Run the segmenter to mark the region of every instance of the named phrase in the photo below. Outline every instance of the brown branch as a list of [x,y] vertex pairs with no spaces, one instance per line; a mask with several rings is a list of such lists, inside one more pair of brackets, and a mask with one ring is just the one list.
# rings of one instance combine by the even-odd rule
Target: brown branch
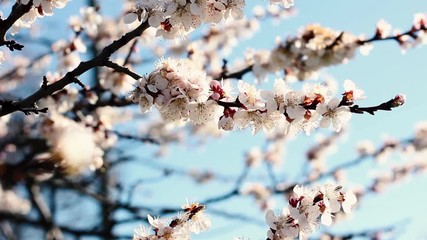
[[157,140],[149,137],[143,137],[131,135],[123,133],[117,132],[119,131],[111,130],[107,130],[107,132],[115,134],[118,137],[124,139],[137,141],[145,143],[149,143],[158,145],[161,143]]
[[[30,107],[25,107],[17,109],[17,111],[21,111],[22,112],[26,115],[30,115],[32,113],[34,114],[47,113],[48,108],[44,108],[40,109],[34,105]],[[0,109],[7,109],[13,107],[13,101],[6,101],[0,100],[0,104],[1,108]]]
[[403,43],[401,38],[405,36],[408,36],[414,39],[416,39],[418,36],[416,34],[421,31],[427,31],[427,26],[422,26],[418,29],[416,29],[413,27],[409,30],[400,34],[383,38],[382,38],[380,34],[376,34],[372,37],[369,39],[363,40],[359,40],[356,42],[360,45],[363,45],[367,43],[392,40],[396,41],[400,44],[402,44]]
[[393,107],[394,108],[398,107],[404,104],[405,99],[399,95],[388,101],[372,107],[359,107],[359,105],[355,105],[350,107],[350,112],[359,114],[368,113],[374,116],[376,111],[391,111]]
[[95,67],[104,66],[105,62],[109,59],[112,54],[135,38],[141,35],[145,29],[147,29],[149,26],[148,22],[144,22],[137,27],[137,28],[130,32],[122,36],[122,37],[106,47],[94,58],[90,60],[85,62],[81,62],[75,69],[68,73],[62,78],[56,82],[46,86],[46,87],[40,89],[31,95],[24,99],[20,101],[14,101],[11,105],[6,108],[4,106],[0,111],[0,116],[3,116],[27,107],[32,107],[39,100],[48,96],[70,84],[75,82],[75,78]]
[[124,61],[124,65],[123,63],[124,66],[128,64],[130,62],[132,54],[134,51],[138,42],[138,39],[135,39],[132,44],[126,57]]
[[250,65],[238,71],[232,73],[228,73],[228,71],[223,66],[223,70],[222,72],[219,76],[214,78],[215,80],[230,79],[239,79],[243,78],[243,76],[247,73],[251,72],[253,69],[253,65]]
[[5,221],[1,221],[0,224],[0,231],[4,236],[6,239],[11,240],[16,240],[18,239],[10,223]]
[[48,234],[47,239],[58,240],[63,239],[62,232],[60,228],[54,224],[51,213],[49,209],[41,195],[39,186],[32,183],[28,183],[27,186],[31,199],[31,200],[36,207],[36,209],[39,213],[41,217],[43,222],[45,223],[45,227],[48,231]]
[[121,73],[126,74],[135,79],[136,80],[137,80],[143,77],[140,75],[130,70],[130,69],[123,66],[118,65],[118,64],[113,62],[109,60],[107,61],[105,61],[104,66],[108,67],[115,70],[117,72]]

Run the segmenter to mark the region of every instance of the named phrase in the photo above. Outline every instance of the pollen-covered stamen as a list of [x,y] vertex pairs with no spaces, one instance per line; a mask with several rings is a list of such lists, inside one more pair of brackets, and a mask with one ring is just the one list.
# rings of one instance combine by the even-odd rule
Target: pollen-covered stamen
[[295,225],[296,225],[295,221],[292,217],[288,217],[286,221],[286,224]]
[[325,212],[327,208],[324,202],[320,202],[318,204],[319,210],[322,214],[323,213]]
[[173,228],[181,224],[179,223],[181,222],[180,219],[174,219],[174,221],[173,219],[169,225],[172,229]]
[[323,201],[324,197],[324,194],[322,193],[320,193],[317,195],[316,196],[313,200],[313,204],[315,204],[319,202]]
[[344,194],[340,192],[339,194],[340,194],[338,198],[336,199],[340,202],[344,202],[345,200],[345,195]]
[[354,103],[354,95],[352,90],[350,91],[348,91],[342,94],[343,96],[342,103],[346,105],[350,105]]
[[205,209],[205,206],[204,205],[196,204],[191,204],[190,206],[182,210],[185,210],[183,211],[189,214],[189,219],[192,219],[193,216],[199,212]]
[[312,114],[310,110],[307,110],[305,114],[304,115],[304,119],[308,121],[308,119],[309,121],[312,116]]
[[312,104],[313,102],[313,100],[306,96],[305,97],[303,101],[302,106],[308,106]]

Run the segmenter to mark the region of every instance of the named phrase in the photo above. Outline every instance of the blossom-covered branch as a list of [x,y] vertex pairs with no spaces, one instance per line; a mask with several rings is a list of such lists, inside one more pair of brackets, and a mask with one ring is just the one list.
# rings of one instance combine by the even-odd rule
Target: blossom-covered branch
[[370,38],[358,37],[351,33],[343,31],[338,31],[315,24],[307,26],[296,36],[285,40],[274,49],[270,51],[264,51],[248,52],[246,58],[246,66],[240,70],[229,72],[227,68],[223,68],[223,71],[215,79],[219,80],[222,79],[235,78],[240,79],[247,73],[252,72],[259,81],[264,80],[269,73],[282,72],[286,73],[285,79],[291,81],[296,79],[302,81],[316,77],[319,69],[333,65],[346,63],[354,57],[357,47],[365,55],[369,53],[373,47],[372,43],[381,41],[394,40],[405,50],[427,42],[427,29],[426,24],[427,18],[425,14],[416,14],[414,17],[414,22],[410,29],[405,32],[401,33],[397,30],[391,35],[392,26],[383,20],[379,21],[374,35]]
[[138,103],[142,112],[146,113],[154,106],[158,109],[165,121],[170,122],[185,121],[189,120],[194,124],[205,124],[213,121],[222,130],[232,130],[235,124],[241,129],[251,126],[255,135],[261,128],[267,133],[273,131],[276,127],[280,127],[284,133],[295,133],[303,129],[308,135],[319,126],[326,128],[332,125],[335,131],[339,131],[351,119],[351,113],[360,113],[367,112],[371,114],[379,110],[388,111],[395,107],[401,106],[405,101],[405,95],[398,95],[389,101],[374,107],[360,107],[353,103],[364,98],[364,91],[358,89],[350,79],[344,82],[344,92],[341,100],[332,96],[332,92],[326,85],[314,84],[306,84],[303,90],[296,91],[287,86],[283,79],[276,79],[273,91],[263,90],[257,90],[255,86],[239,81],[238,86],[239,92],[237,98],[231,95],[231,86],[227,83],[221,83],[212,79],[199,69],[195,65],[191,60],[166,59],[159,63],[155,70],[140,80],[139,84],[129,97],[134,103]]

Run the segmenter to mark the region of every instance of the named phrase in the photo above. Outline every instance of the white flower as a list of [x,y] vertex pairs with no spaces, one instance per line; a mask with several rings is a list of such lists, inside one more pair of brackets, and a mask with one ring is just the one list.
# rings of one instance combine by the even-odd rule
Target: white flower
[[183,204],[182,208],[184,211],[184,216],[179,218],[185,221],[185,223],[183,227],[191,233],[199,234],[201,232],[208,230],[211,226],[211,220],[206,216],[205,211],[205,206],[195,202],[191,203]]
[[[69,0],[33,0],[33,5],[36,7],[40,7],[39,13],[40,11],[44,14],[42,15],[49,15],[47,16],[53,15],[53,9],[56,8],[64,8],[66,4],[67,4]],[[28,4],[29,0],[21,0],[21,4],[22,3],[26,5]]]
[[258,110],[251,111],[241,110],[239,109],[234,115],[234,120],[237,125],[242,129],[252,125],[252,134],[255,135],[262,128],[265,133],[269,133],[273,131],[276,125],[276,122],[281,120],[284,121],[285,119],[284,115],[276,111],[270,114],[265,113],[267,112],[262,112]]
[[387,22],[383,19],[380,19],[377,24],[377,36],[381,38],[385,38],[389,36],[392,30],[392,26]]
[[[267,211],[265,216],[266,222],[270,229],[267,233],[268,238],[271,239],[293,239],[299,236],[299,230],[300,232],[298,225],[293,222],[290,216],[290,211],[286,208],[284,208],[280,214],[276,216],[272,210]],[[276,231],[275,232],[271,231],[271,229]]]
[[168,220],[166,219],[162,219],[158,217],[157,218],[153,218],[152,216],[148,214],[147,217],[149,224],[156,229],[158,229],[160,230],[166,227],[168,227]]
[[357,199],[353,192],[349,191],[347,191],[344,195],[344,201],[342,203],[342,207],[344,212],[348,214],[349,213],[351,213],[351,209],[353,205],[357,203]]
[[373,49],[374,47],[375,46],[371,43],[365,43],[359,47],[359,52],[364,56],[368,56]]
[[256,87],[240,80],[238,82],[238,89],[240,93],[238,97],[239,101],[248,109],[257,109],[261,108],[265,106],[265,104],[261,97],[260,93],[261,92],[256,89]]
[[187,120],[189,113],[187,106],[189,102],[187,98],[182,96],[172,99],[172,100],[168,105],[164,105],[160,111],[162,116],[165,121],[171,122],[181,120]]
[[151,227],[147,227],[142,225],[140,226],[134,230],[134,233],[133,240],[146,240],[150,238],[148,238],[151,234]]
[[78,174],[87,169],[92,165],[93,156],[95,155],[95,150],[96,146],[92,134],[85,129],[81,128],[82,127],[74,127],[70,126],[61,132],[60,132],[53,146],[54,150],[54,154],[60,159],[62,163],[65,167],[65,171],[70,174]]
[[0,211],[7,212],[15,214],[26,214],[30,211],[31,207],[31,206],[30,202],[26,199],[22,198],[15,193],[15,192],[11,190],[4,190],[0,184]]
[[349,101],[355,101],[360,100],[366,98],[364,95],[364,91],[360,89],[356,88],[356,86],[354,82],[352,80],[346,79],[344,82],[344,88],[345,92],[344,94]]
[[284,80],[282,79],[276,79],[274,85],[274,92],[262,90],[261,95],[263,99],[266,103],[266,110],[270,112],[274,111],[279,110],[280,113],[284,113],[285,109],[285,97],[289,90],[290,90],[286,85]]
[[102,17],[97,11],[95,7],[85,7],[87,8],[82,8],[80,9],[80,13],[83,23],[83,27],[87,33],[91,36],[96,36],[98,33],[98,26],[102,23],[103,19]]
[[154,100],[152,96],[146,93],[142,93],[144,94],[140,94],[139,99],[139,103],[140,109],[142,113],[146,113],[146,112],[150,111],[150,110],[154,103],[153,104],[153,100]]
[[218,128],[221,129],[226,130],[224,131],[229,131],[233,130],[234,126],[234,119],[230,116],[221,116],[218,123]]
[[189,119],[195,124],[203,124],[213,120],[214,118],[218,116],[218,110],[220,110],[219,106],[217,105],[215,101],[209,101],[205,102],[195,102],[189,103],[187,107],[189,111]]
[[324,103],[319,104],[316,109],[317,113],[318,113],[323,116],[323,117],[320,123],[320,127],[324,128],[328,128],[331,124],[332,122],[333,129],[337,132],[339,132],[343,126],[344,125],[349,121],[351,117],[351,113],[348,107],[344,106],[339,106],[340,100],[336,98],[335,98],[331,100],[328,104]]
[[326,185],[318,186],[318,190],[322,195],[323,193],[323,199],[321,203],[323,207],[320,208],[324,210],[322,212],[321,221],[323,225],[331,225],[332,223],[332,213],[335,213],[340,211],[341,207],[339,200],[341,199],[341,195],[339,191],[342,187],[331,184],[324,184]]
[[300,105],[304,102],[305,96],[302,92],[292,91],[287,93],[284,101],[286,112],[289,117],[289,118],[294,119],[300,118],[304,116],[306,112],[306,109]]

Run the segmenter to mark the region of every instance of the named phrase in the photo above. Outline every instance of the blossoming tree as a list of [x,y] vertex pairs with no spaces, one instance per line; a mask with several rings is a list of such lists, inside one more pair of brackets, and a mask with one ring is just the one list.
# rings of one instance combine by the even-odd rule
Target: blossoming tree
[[[288,19],[307,17],[299,15],[293,0],[273,0],[248,3],[243,0],[125,0],[119,1],[17,0],[0,2],[3,10],[0,23],[0,238],[11,239],[163,239],[222,239],[224,234],[214,223],[227,224],[236,220],[240,225],[252,224],[261,229],[261,235],[252,229],[245,234],[231,234],[237,239],[306,239],[313,236],[324,239],[375,238],[393,231],[394,226],[365,229],[358,232],[350,228],[344,233],[333,233],[333,226],[347,219],[367,194],[380,192],[385,186],[426,168],[425,155],[427,132],[426,124],[419,123],[412,137],[375,144],[365,141],[358,144],[356,158],[329,165],[325,163],[332,150],[346,136],[345,132],[354,116],[375,122],[378,112],[392,119],[400,110],[388,112],[403,105],[407,98],[396,89],[377,89],[390,96],[365,106],[361,101],[371,94],[359,88],[359,82],[348,79],[336,80],[325,74],[325,70],[350,62],[359,54],[368,55],[375,44],[394,42],[405,51],[427,43],[427,15],[417,12],[405,31],[396,30],[382,18],[363,37],[346,30],[336,30],[314,22],[283,38],[276,38],[276,44],[266,49],[246,49],[239,55],[236,50],[238,44],[248,38],[260,39],[256,32],[270,21],[284,22]],[[387,166],[388,174],[375,176],[358,188],[354,180],[344,178],[344,171],[355,168],[371,159],[382,161],[399,153],[407,162],[402,165]],[[292,153],[291,143],[304,135],[319,139],[315,144],[300,143],[306,153],[305,160],[284,164],[284,152]],[[197,152],[181,157],[179,145],[212,148],[215,161],[208,161],[208,170],[202,170]],[[264,139],[262,143],[239,150],[248,140],[238,140],[228,147],[225,139],[243,135]],[[245,209],[247,195],[256,199]],[[233,155],[245,151],[241,158],[225,158]],[[172,155],[174,162],[160,160]],[[319,133],[326,133],[329,137],[319,138]],[[221,173],[232,169],[233,175]]]

